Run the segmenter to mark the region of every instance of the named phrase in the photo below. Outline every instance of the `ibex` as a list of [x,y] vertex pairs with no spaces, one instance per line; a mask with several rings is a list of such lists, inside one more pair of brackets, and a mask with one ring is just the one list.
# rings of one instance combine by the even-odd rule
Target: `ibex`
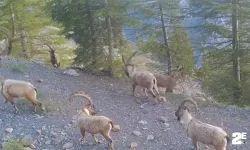
[[45,110],[45,109],[41,102],[40,103],[37,99],[37,92],[36,87],[35,87],[30,83],[25,81],[9,79],[5,79],[7,80],[0,80],[0,90],[5,99],[5,103],[7,103],[9,100],[15,109],[15,113],[18,113],[18,110],[15,103],[16,103],[15,98],[19,98],[23,97],[30,101],[33,105],[34,106],[34,110],[36,113],[36,107],[39,106],[41,107],[44,112]]
[[[134,94],[136,86],[139,86],[143,88],[146,95],[148,98],[147,92],[149,91],[152,95],[154,99],[153,102],[155,104],[157,103],[157,99],[163,98],[164,97],[160,97],[159,92],[157,86],[157,81],[155,77],[152,72],[139,70],[138,69],[134,67],[134,65],[130,63],[130,62],[133,56],[134,57],[137,52],[134,52],[126,61],[124,57],[122,54],[122,59],[125,66],[125,74],[131,79],[132,83],[132,87],[133,91],[132,95],[134,96]],[[154,88],[157,94],[158,95],[156,95],[153,90]]]
[[96,112],[95,107],[91,98],[91,97],[84,92],[83,91],[79,91],[72,93],[70,96],[69,101],[72,102],[74,97],[78,96],[82,97],[87,100],[88,103],[82,108],[78,115],[77,122],[79,128],[82,136],[82,143],[86,142],[85,141],[85,132],[92,134],[93,140],[96,145],[98,143],[94,135],[98,133],[100,133],[109,143],[109,149],[112,150],[113,150],[113,140],[111,139],[110,132],[111,130],[117,132],[116,128],[114,128],[113,121],[109,118],[105,116],[92,116],[96,114]]
[[190,115],[190,109],[184,104],[190,103],[194,105],[195,107],[195,112],[197,112],[197,106],[195,102],[191,100],[184,100],[181,104],[178,109],[175,113],[175,115],[180,123],[185,126],[187,133],[188,137],[190,137],[195,148],[198,150],[198,141],[206,145],[207,146],[211,145],[217,150],[226,150],[226,147],[229,142],[230,141],[229,136],[222,128],[208,124],[202,122],[192,117],[191,113]]
[[154,74],[155,78],[156,77],[158,89],[159,87],[166,88],[165,91],[165,93],[170,92],[168,93],[173,93],[173,90],[177,83],[175,82],[177,81],[179,77],[179,73],[183,73],[183,66],[178,66],[177,69],[176,69],[171,72],[174,72],[170,75]]

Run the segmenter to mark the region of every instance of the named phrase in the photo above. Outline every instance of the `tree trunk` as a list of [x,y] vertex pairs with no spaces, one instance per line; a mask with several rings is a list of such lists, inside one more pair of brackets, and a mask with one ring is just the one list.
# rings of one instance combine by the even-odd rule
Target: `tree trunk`
[[25,33],[24,27],[23,26],[21,22],[20,24],[20,38],[21,42],[22,52],[24,58],[28,58],[27,49],[27,39]]
[[167,55],[168,69],[168,75],[171,75],[172,65],[171,55],[171,51],[168,44],[167,36],[165,26],[162,7],[161,4],[161,2],[159,1],[158,0],[160,13],[161,18],[162,30],[164,38],[164,43],[167,51]]
[[233,88],[234,88],[234,99],[237,101],[239,101],[241,97],[242,93],[241,94],[240,79],[240,66],[239,43],[238,26],[237,10],[238,0],[233,0],[232,3],[233,8],[232,11],[232,33],[233,37],[232,41],[233,51],[233,75],[236,83]]
[[96,59],[97,43],[96,36],[94,35],[96,35],[94,27],[93,16],[91,12],[89,0],[87,0],[86,3],[87,12],[88,18],[90,25],[91,39],[92,37],[91,41],[92,45],[92,63],[90,64],[95,65],[96,63]]
[[27,53],[27,39],[24,26],[22,21],[16,10],[15,9],[16,18],[18,22],[17,24],[20,34],[20,38],[22,51],[22,55],[24,58],[28,58],[29,57]]
[[[113,67],[114,57],[113,42],[113,36],[112,32],[111,21],[110,16],[107,16],[106,18],[106,22],[108,35],[108,39],[109,55],[109,66],[110,64],[109,68],[111,72],[110,73],[112,77],[113,75]],[[105,5],[107,9],[108,6],[108,2],[109,1],[105,0]]]
[[9,44],[8,53],[6,54],[10,55],[12,51],[12,41],[14,37],[16,34],[16,28],[15,21],[15,17],[12,5],[10,3],[9,5],[9,9],[11,13],[11,17],[12,29],[9,41]]
[[7,49],[3,50],[4,55],[6,52],[8,56],[9,54],[12,49],[12,45],[11,36],[8,29],[6,28],[1,28],[0,26],[0,32],[4,33],[6,35],[7,45]]

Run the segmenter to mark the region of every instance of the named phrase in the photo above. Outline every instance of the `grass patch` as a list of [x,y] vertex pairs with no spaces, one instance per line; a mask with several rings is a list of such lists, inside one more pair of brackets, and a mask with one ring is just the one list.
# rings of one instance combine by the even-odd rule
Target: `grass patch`
[[9,141],[3,144],[3,150],[20,150],[24,148],[23,145],[18,139],[14,138],[11,138],[7,140]]
[[23,63],[17,63],[19,64],[15,64],[11,65],[11,69],[13,72],[22,73],[28,72],[28,68],[27,64]]
[[[43,93],[39,92],[37,94],[37,98],[44,106],[46,110],[46,112],[52,112],[56,110],[56,109],[52,103],[51,100],[50,102],[48,96]],[[18,100],[17,98],[17,102],[18,108],[20,108],[28,106],[32,107],[32,110],[34,110],[33,106],[30,101],[27,100],[23,98],[19,98]],[[41,108],[39,107],[37,107],[37,112],[35,113],[40,114],[44,113],[43,112]]]

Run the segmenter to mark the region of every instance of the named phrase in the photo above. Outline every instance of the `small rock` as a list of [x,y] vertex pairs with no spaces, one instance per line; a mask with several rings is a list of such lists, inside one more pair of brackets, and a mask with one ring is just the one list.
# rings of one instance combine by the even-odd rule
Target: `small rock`
[[46,126],[42,126],[42,130],[46,130]]
[[29,147],[33,149],[35,149],[36,148],[34,144],[31,144]]
[[167,117],[162,116],[161,115],[158,119],[160,122],[165,123],[169,120],[166,118]]
[[164,124],[166,127],[167,129],[170,125],[168,123],[164,123]]
[[143,134],[141,132],[137,131],[133,131],[132,134],[136,136],[141,136]]
[[144,108],[147,103],[145,103],[139,106],[142,110]]
[[37,114],[35,114],[36,118],[36,119],[40,119],[44,117],[45,116],[41,116]]
[[63,145],[63,149],[68,149],[74,146],[72,145],[74,144],[67,142],[69,143],[67,143]]
[[69,69],[63,72],[64,75],[73,76],[78,76],[80,75],[76,72],[77,71],[73,69]]
[[54,139],[53,140],[54,144],[58,144],[61,143],[64,139],[64,137],[62,136],[58,136]]
[[58,134],[54,131],[51,131],[50,134],[54,137],[58,136],[56,135]]
[[41,134],[41,130],[36,130],[36,131],[40,136]]
[[146,120],[141,120],[137,123],[144,125],[147,125],[148,124]]
[[49,140],[45,141],[45,144],[47,145],[51,144],[52,140]]
[[68,134],[66,133],[62,131],[61,130],[61,135],[65,135],[64,136]]
[[22,143],[24,147],[31,147],[29,148],[35,147],[34,144],[34,142],[32,140],[32,136],[30,135],[26,135],[26,137],[25,135],[21,141],[21,143]]
[[147,141],[149,141],[154,140],[154,136],[152,135],[148,135],[147,137]]
[[36,80],[38,81],[36,82],[43,83],[43,79],[38,79],[40,80]]
[[4,130],[8,133],[12,133],[13,132],[13,128],[7,128]]
[[132,142],[130,145],[131,149],[137,149],[138,145],[136,142]]

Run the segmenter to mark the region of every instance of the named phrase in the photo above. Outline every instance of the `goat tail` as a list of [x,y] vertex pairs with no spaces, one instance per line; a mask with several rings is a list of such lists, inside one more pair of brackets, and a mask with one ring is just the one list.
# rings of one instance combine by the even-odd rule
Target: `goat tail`
[[109,124],[110,124],[112,128],[111,127],[111,131],[118,132],[120,130],[117,128],[115,128],[112,120],[109,120]]
[[225,137],[227,142],[227,146],[229,144],[231,140],[230,139],[229,135],[225,135],[227,136]]
[[158,95],[159,93],[159,91],[157,85],[157,81],[155,77],[153,80],[154,86],[153,87],[156,91]]

